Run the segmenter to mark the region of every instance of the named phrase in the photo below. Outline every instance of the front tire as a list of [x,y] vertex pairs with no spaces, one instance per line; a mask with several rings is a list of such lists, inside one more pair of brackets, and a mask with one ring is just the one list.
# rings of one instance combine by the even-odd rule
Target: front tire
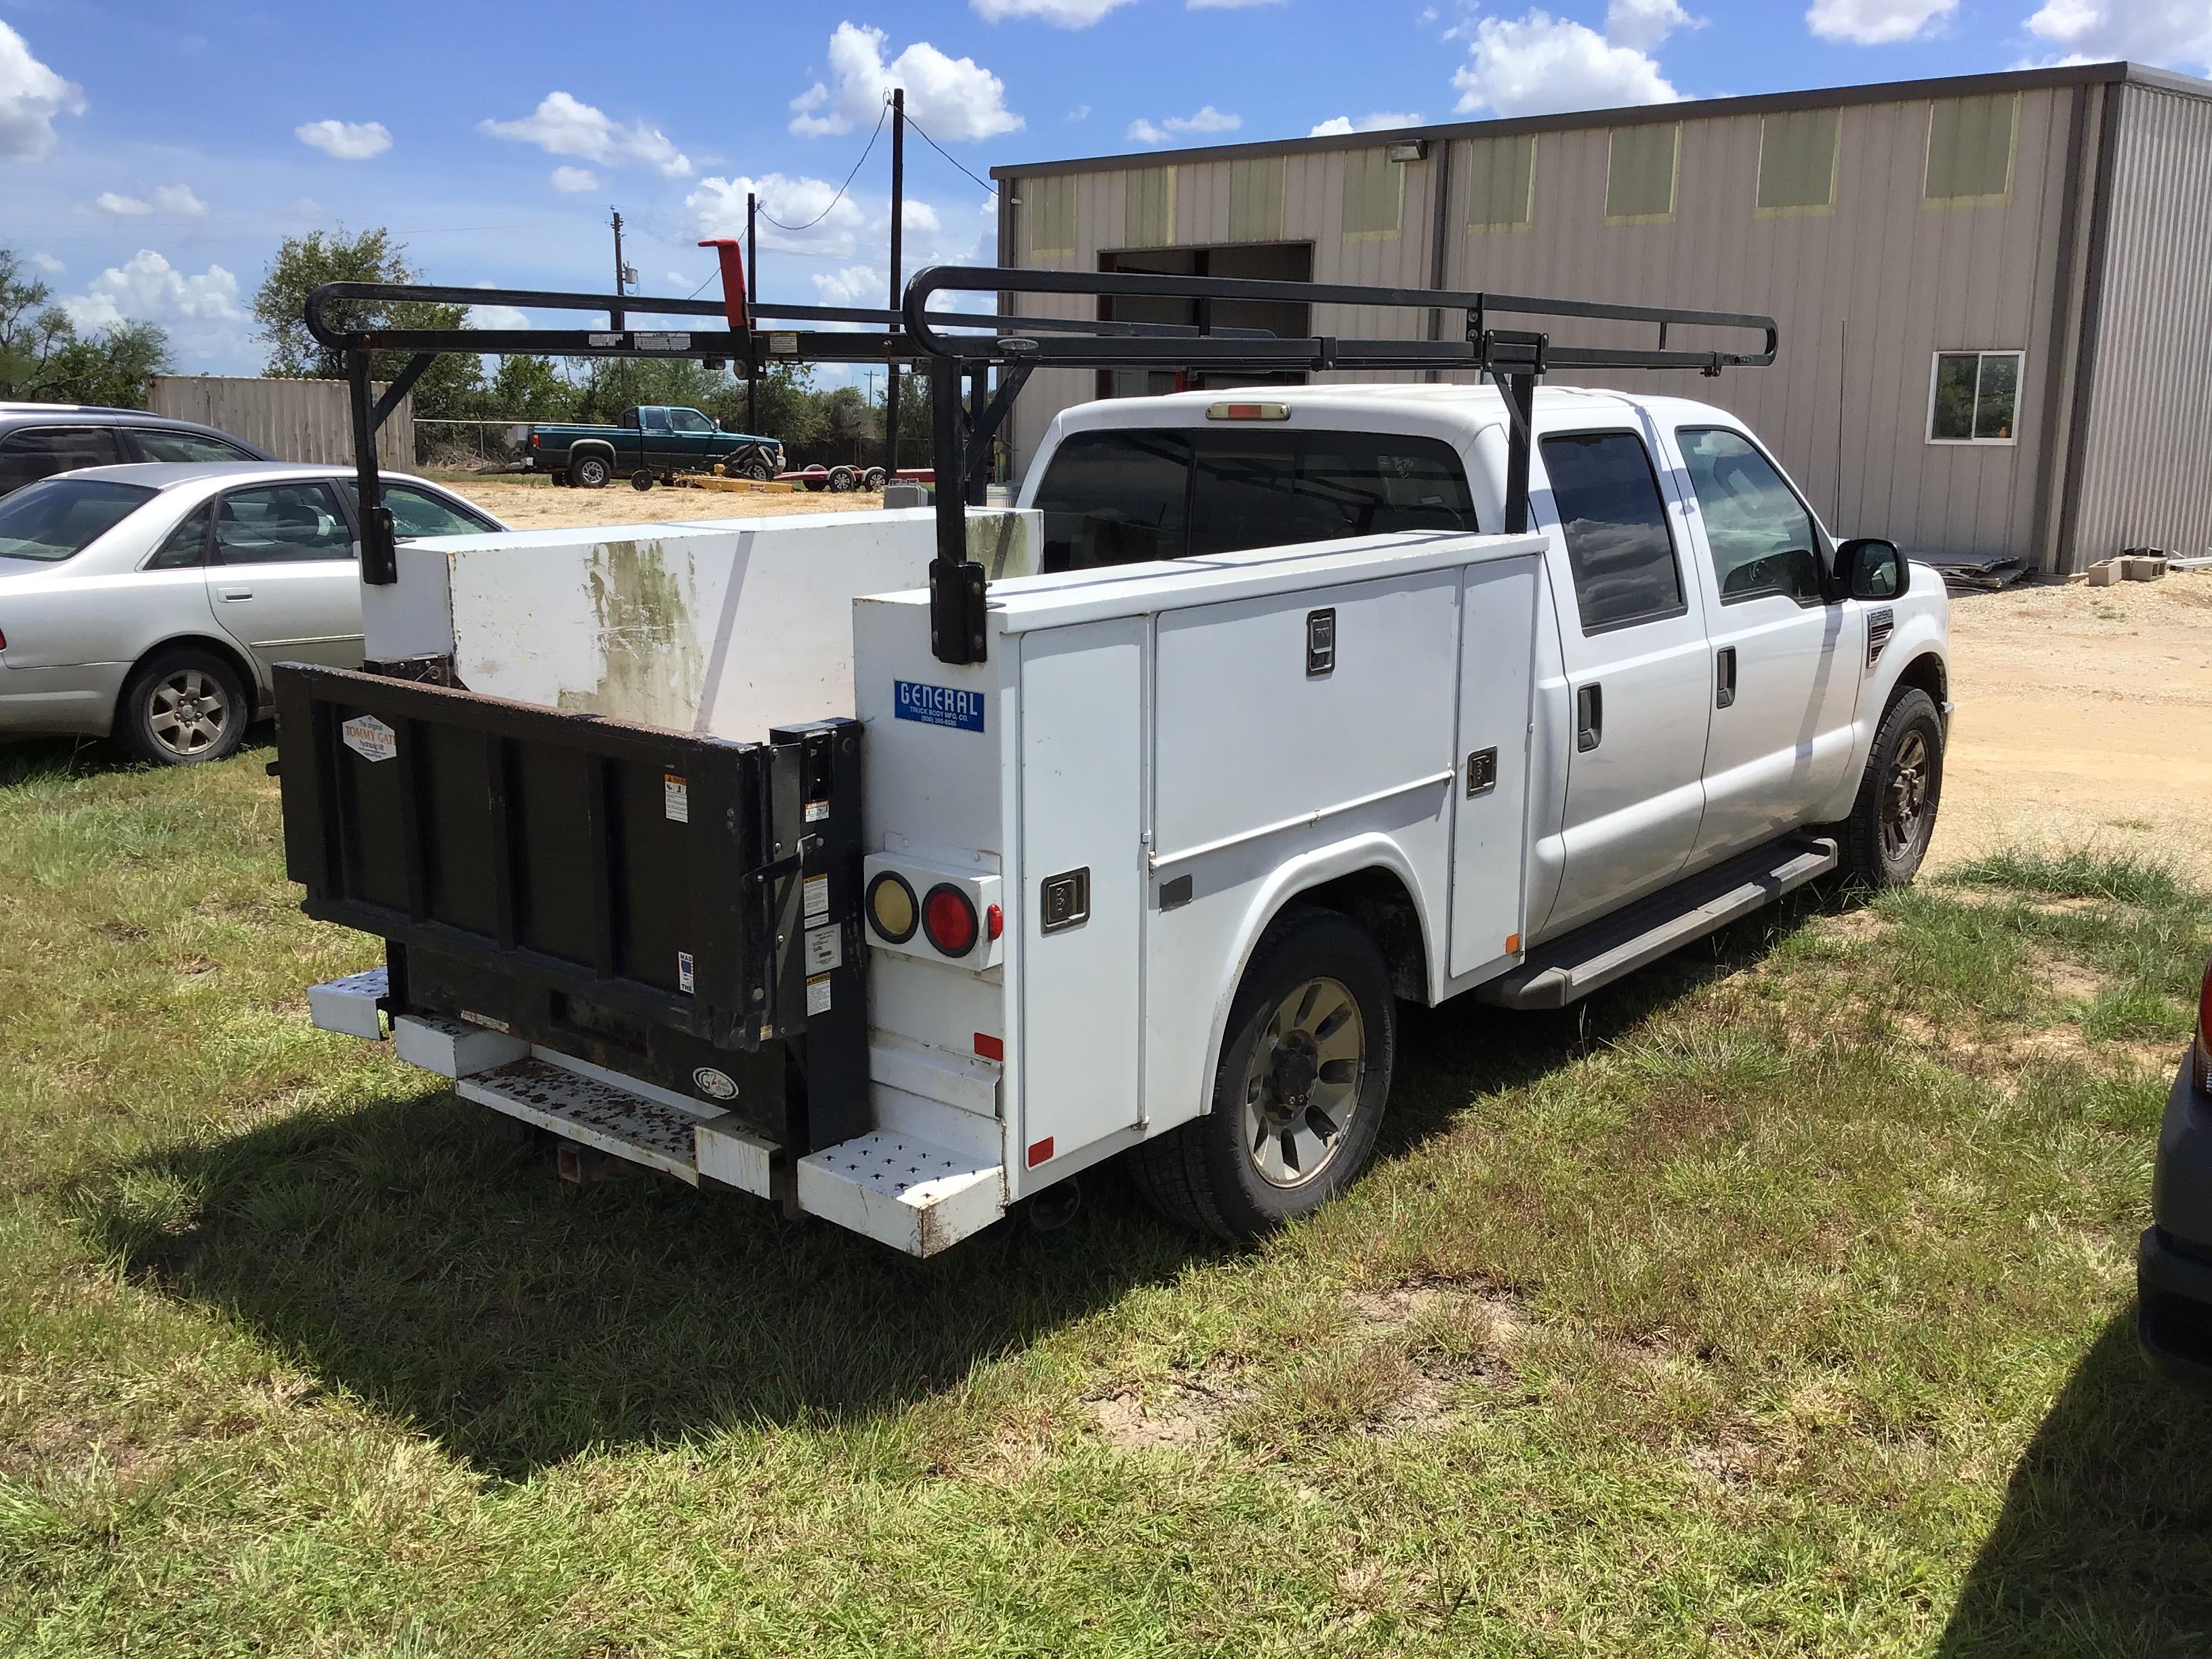
[[1395,1055],[1395,1003],[1388,967],[1369,935],[1342,915],[1298,904],[1285,910],[1264,935],[1237,990],[1207,1114],[1143,1145],[1131,1153],[1132,1175],[1146,1199],[1168,1218],[1236,1242],[1249,1242],[1316,1210],[1350,1183],[1371,1158],[1389,1089]]
[[591,489],[603,489],[611,482],[613,469],[611,461],[604,457],[593,453],[572,459],[568,471],[572,483],[577,487]]
[[1908,687],[1893,701],[1878,731],[1851,815],[1842,826],[1843,872],[1850,884],[1876,890],[1909,884],[1923,861],[1936,824],[1942,788],[1943,725],[1934,702],[1924,690]]
[[115,728],[116,741],[135,759],[155,765],[179,765],[219,760],[235,753],[241,744],[252,712],[248,695],[233,667],[210,651],[185,647],[159,653],[140,666],[127,684],[120,702]]

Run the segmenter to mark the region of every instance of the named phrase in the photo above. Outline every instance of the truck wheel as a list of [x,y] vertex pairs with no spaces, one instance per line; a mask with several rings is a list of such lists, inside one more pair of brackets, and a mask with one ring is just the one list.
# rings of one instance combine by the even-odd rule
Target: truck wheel
[[223,759],[240,748],[252,710],[248,695],[232,666],[210,651],[186,647],[160,653],[141,665],[128,682],[120,699],[114,730],[115,739],[135,759],[158,765],[176,765]]
[[612,466],[610,459],[597,454],[587,454],[572,459],[568,470],[573,482],[578,487],[592,489],[605,489],[612,477]]
[[1936,820],[1942,788],[1943,731],[1936,705],[1925,691],[1911,687],[1893,699],[1879,729],[1850,817],[1840,826],[1844,876],[1850,883],[1876,890],[1911,882],[1924,858]]
[[1148,1200],[1168,1218],[1237,1242],[1250,1241],[1315,1210],[1352,1181],[1372,1154],[1387,1099],[1395,1056],[1395,1004],[1388,968],[1371,939],[1349,918],[1300,904],[1285,911],[1265,934],[1237,987],[1207,1114],[1139,1146],[1129,1156],[1133,1177]]
[[858,477],[852,467],[840,465],[830,470],[828,482],[830,489],[835,493],[848,493],[857,488]]

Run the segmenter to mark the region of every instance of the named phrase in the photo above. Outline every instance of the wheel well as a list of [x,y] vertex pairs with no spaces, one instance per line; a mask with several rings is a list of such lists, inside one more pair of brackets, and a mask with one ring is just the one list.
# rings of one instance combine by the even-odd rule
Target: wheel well
[[1925,691],[1941,712],[1947,700],[1948,674],[1942,658],[1931,651],[1922,654],[1907,665],[1898,678],[1897,690],[1912,686]]
[[1372,866],[1329,880],[1291,896],[1295,901],[1336,911],[1358,924],[1374,941],[1387,962],[1396,995],[1410,1000],[1426,1001],[1428,994],[1426,951],[1417,906],[1400,875],[1386,867]]
[[235,647],[211,636],[188,635],[168,637],[142,653],[133,664],[118,698],[113,723],[121,724],[123,699],[147,664],[165,653],[183,649],[201,649],[228,665],[247,691],[258,715],[264,703],[258,678],[252,665]]
[[611,464],[616,457],[612,445],[605,441],[586,440],[572,445],[567,455],[571,463],[581,454],[603,454]]

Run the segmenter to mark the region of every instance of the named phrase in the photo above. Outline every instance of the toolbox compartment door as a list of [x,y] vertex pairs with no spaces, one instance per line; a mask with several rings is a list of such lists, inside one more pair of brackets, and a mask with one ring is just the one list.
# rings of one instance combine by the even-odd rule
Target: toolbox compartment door
[[1454,816],[1449,965],[1454,977],[1515,959],[1525,944],[1528,793],[1534,699],[1534,657],[1540,561],[1530,555],[1470,564],[1462,574],[1457,769],[1452,790]]

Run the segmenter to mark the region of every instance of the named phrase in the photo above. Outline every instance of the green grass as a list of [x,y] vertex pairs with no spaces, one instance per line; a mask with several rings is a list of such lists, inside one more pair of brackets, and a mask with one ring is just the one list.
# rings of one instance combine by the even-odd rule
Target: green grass
[[744,1200],[642,1180],[575,1189],[422,1073],[307,1024],[301,988],[373,959],[371,942],[305,921],[283,878],[266,751],[186,773],[80,770],[45,748],[0,761],[0,1654],[624,1656],[650,1654],[2114,1654],[2205,1652],[2212,1626],[2212,1413],[2153,1382],[2132,1352],[2131,1267],[2159,1116],[2212,933],[2212,902],[2155,866],[2098,859],[1993,861],[1857,909],[1808,897],[1559,1017],[1407,1010],[1400,1081],[1378,1164],[1343,1202],[1258,1250],[1230,1252],[1156,1222],[1109,1176],[1059,1233],[1002,1230],[924,1264]]

